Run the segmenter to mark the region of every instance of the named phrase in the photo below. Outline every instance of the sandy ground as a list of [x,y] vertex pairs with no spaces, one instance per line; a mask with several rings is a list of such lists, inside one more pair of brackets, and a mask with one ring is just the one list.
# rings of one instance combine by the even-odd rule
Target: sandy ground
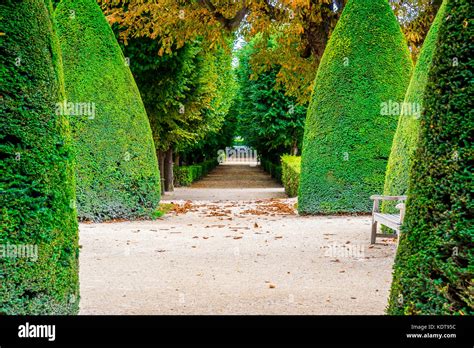
[[[269,200],[252,197],[253,201],[193,201],[192,206],[184,207],[184,201],[179,202],[184,208],[182,213],[171,212],[160,220],[93,224],[80,224],[80,245],[81,314],[383,314],[387,303],[395,245],[390,239],[369,247],[370,217],[300,217],[293,212],[294,199]],[[202,191],[193,198],[206,196]]]

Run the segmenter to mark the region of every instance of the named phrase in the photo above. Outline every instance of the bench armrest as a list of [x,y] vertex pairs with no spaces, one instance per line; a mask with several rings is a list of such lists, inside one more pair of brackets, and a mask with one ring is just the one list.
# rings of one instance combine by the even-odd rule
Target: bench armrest
[[373,208],[372,213],[379,212],[379,202],[380,200],[397,201],[405,201],[407,198],[408,197],[403,195],[401,196],[393,196],[378,195],[374,195],[370,196],[370,199],[374,201],[373,206]]
[[396,207],[399,211],[400,209],[400,222],[403,223],[405,214],[406,206],[404,203],[400,203],[396,205]]
[[407,198],[408,197],[404,195],[398,196],[393,196],[377,195],[373,195],[369,198],[372,200],[380,200],[399,201],[405,201]]

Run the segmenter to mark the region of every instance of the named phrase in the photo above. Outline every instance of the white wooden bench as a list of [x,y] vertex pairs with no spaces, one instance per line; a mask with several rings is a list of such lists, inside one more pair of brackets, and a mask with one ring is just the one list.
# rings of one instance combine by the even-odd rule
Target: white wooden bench
[[[372,217],[371,244],[374,244],[376,241],[376,237],[397,238],[400,231],[401,226],[403,222],[405,213],[405,203],[400,203],[395,206],[401,212],[398,214],[393,214],[381,213],[379,210],[379,201],[387,200],[390,201],[397,201],[404,202],[407,198],[407,196],[392,196],[374,195],[370,197],[374,202],[373,204]],[[377,233],[377,222],[395,231],[395,233],[391,234]]]

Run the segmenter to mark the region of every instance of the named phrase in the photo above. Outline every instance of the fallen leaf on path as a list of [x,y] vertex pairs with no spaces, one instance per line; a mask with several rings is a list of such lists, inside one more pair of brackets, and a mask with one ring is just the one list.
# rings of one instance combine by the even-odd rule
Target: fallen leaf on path
[[173,204],[173,208],[170,210],[178,214],[184,214],[191,210],[193,207],[192,202],[190,201],[186,201],[183,205],[175,204]]

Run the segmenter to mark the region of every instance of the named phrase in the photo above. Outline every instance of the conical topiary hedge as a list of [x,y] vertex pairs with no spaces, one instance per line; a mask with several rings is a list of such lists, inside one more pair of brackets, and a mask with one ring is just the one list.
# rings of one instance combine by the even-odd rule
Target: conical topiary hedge
[[472,217],[474,206],[472,197],[474,152],[473,142],[474,116],[472,109],[473,89],[472,83],[474,62],[472,54],[472,37],[474,30],[469,19],[474,11],[474,3],[469,0],[447,0],[445,15],[442,19],[435,51],[423,101],[424,109],[420,121],[420,134],[410,174],[406,216],[401,235],[394,268],[394,274],[388,310],[388,314],[474,314],[474,229]]
[[[411,158],[415,149],[419,131],[419,119],[422,109],[422,100],[425,89],[438,35],[438,31],[444,17],[445,9],[445,3],[443,3],[439,9],[436,17],[425,40],[410,82],[405,98],[402,111],[395,134],[387,167],[384,190],[384,195],[406,195],[408,187],[408,178]],[[381,209],[385,212],[396,212],[396,202],[390,201],[384,201]]]
[[304,139],[298,209],[301,214],[347,212],[366,212],[371,210],[370,195],[382,192],[387,161],[394,132],[397,124],[398,114],[383,115],[382,103],[399,102],[403,100],[409,81],[412,65],[404,36],[387,0],[355,1],[349,0],[327,46],[318,70],[312,100],[308,109]]
[[72,127],[76,153],[77,202],[78,214],[81,219],[100,220],[114,218],[132,218],[148,214],[157,207],[160,197],[160,176],[149,122],[137,87],[124,57],[111,29],[95,0],[62,0],[55,10],[63,58],[67,101],[75,108],[71,111],[67,108]]
[[78,227],[74,203],[75,199],[69,126],[65,117],[55,114],[56,104],[64,98],[64,91],[58,43],[54,35],[51,19],[51,2],[42,0],[4,0],[0,5],[0,43],[0,94],[2,101],[0,105],[0,248],[0,314],[76,314],[78,310],[79,295],[78,276]]

